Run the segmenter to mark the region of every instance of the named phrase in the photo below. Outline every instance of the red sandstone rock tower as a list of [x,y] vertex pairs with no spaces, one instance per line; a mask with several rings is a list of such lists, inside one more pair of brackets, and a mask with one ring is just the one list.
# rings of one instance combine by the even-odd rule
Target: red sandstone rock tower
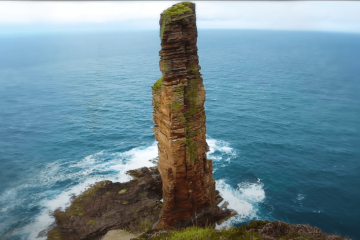
[[172,6],[161,14],[160,24],[161,50],[160,70],[163,76],[153,85],[153,101],[154,111],[153,116],[155,137],[158,141],[159,157],[158,165],[163,183],[163,197],[164,203],[161,215],[156,227],[167,228],[187,226],[195,224],[199,225],[212,224],[232,213],[228,210],[221,210],[216,206],[222,200],[215,188],[215,183],[212,173],[213,168],[212,161],[206,159],[206,130],[205,121],[206,117],[204,108],[205,96],[205,91],[201,75],[197,51],[197,34],[195,10],[195,4],[188,2],[184,2]]

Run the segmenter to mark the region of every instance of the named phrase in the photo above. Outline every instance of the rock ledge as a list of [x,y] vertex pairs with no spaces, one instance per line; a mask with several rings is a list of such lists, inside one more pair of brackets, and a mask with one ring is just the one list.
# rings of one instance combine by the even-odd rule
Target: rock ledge
[[161,198],[162,200],[161,179],[157,167],[153,168],[143,168],[129,172],[136,179],[123,183],[114,183],[110,181],[102,181],[97,183],[72,200],[71,206],[64,211],[60,210],[55,210],[54,215],[57,226],[48,232],[48,239],[79,240],[79,239],[96,240],[104,236],[109,230],[116,229],[123,229],[133,233],[141,233],[151,228],[158,219],[162,206]]

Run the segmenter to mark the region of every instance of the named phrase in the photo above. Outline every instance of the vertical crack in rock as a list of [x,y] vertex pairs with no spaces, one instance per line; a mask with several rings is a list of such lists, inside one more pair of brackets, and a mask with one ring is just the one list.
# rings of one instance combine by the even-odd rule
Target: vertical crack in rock
[[222,200],[215,188],[215,183],[212,173],[213,168],[212,161],[206,158],[206,127],[205,123],[206,117],[204,108],[205,96],[205,91],[201,75],[197,51],[197,34],[195,8],[195,4],[188,2],[182,2],[167,9],[161,14],[160,25],[161,50],[160,55],[160,69],[162,73],[162,77],[158,79],[152,88],[154,109],[153,116],[155,137],[158,141],[159,157],[158,167],[162,178],[164,203],[160,218],[155,227],[168,229],[175,227],[182,227],[192,225],[199,225],[212,224],[235,213],[227,209],[222,210],[216,206]]

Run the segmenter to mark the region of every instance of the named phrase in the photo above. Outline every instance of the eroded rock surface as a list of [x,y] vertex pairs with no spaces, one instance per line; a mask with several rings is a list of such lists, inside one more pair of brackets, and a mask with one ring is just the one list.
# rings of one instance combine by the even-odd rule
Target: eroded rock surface
[[78,240],[82,239],[91,240],[99,239],[112,229],[124,229],[134,233],[140,233],[152,227],[154,223],[158,220],[162,205],[161,199],[162,195],[161,178],[157,168],[144,168],[129,171],[129,174],[136,179],[125,183],[114,183],[110,181],[106,181],[98,182],[73,200],[69,208],[64,211],[59,210],[55,211],[54,215],[56,220],[57,227],[48,232],[48,240],[56,239],[59,240]]
[[164,204],[161,215],[156,227],[168,229],[175,227],[182,227],[192,225],[199,225],[212,224],[232,214],[230,210],[222,210],[216,205],[223,200],[215,189],[215,182],[212,174],[213,168],[212,161],[206,158],[206,128],[205,123],[206,117],[204,108],[205,96],[205,91],[201,75],[197,51],[197,34],[195,10],[195,4],[188,2],[184,2],[172,6],[161,14],[160,24],[161,50],[160,70],[163,76],[153,85],[153,101],[154,111],[153,116],[155,137],[158,141],[159,155],[159,169],[163,184],[163,192]]

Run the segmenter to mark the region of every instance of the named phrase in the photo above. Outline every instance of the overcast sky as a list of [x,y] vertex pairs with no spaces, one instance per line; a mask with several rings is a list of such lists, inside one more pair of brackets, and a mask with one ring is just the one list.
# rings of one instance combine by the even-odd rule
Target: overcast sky
[[[222,1],[195,1],[197,13],[197,24],[199,29],[219,28],[246,29],[302,30],[353,32],[360,33],[360,2],[356,1],[270,1],[255,1],[251,2],[241,1],[232,1],[228,2]],[[138,29],[159,29],[159,17],[161,12],[178,1],[162,1],[152,2],[148,1],[128,2],[124,1],[94,2],[54,2],[46,1],[42,2],[28,1],[11,2],[0,1],[0,33],[26,31],[42,31],[67,30],[115,29],[119,30]]]

